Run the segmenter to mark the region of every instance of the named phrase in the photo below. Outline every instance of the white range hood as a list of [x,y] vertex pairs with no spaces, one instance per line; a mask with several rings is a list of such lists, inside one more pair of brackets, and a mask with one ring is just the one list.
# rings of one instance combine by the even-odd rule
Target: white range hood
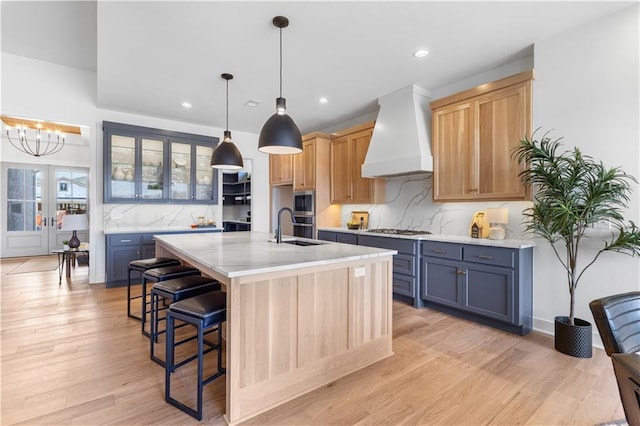
[[361,169],[362,177],[382,177],[431,172],[433,171],[433,158],[431,153],[430,134],[431,115],[428,107],[429,101],[429,92],[415,85],[411,85],[379,98],[378,102],[380,107],[365,161]]

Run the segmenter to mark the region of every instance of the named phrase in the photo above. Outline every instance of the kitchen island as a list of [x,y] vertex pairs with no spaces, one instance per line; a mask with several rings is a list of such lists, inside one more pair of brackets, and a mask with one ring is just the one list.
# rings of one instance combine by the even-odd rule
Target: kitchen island
[[300,246],[286,243],[278,244],[269,241],[271,234],[254,232],[156,236],[156,255],[175,257],[220,281],[227,292],[226,351],[226,399],[225,420],[230,424],[236,424],[312,390],[392,355],[392,261],[394,250],[315,241],[316,245]]

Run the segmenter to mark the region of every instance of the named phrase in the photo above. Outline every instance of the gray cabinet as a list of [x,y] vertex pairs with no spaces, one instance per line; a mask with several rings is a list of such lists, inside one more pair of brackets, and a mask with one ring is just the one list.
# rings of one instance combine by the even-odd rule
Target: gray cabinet
[[223,225],[224,231],[225,232],[251,231],[251,223],[249,222],[231,221],[223,221]]
[[419,273],[418,253],[419,247],[418,241],[406,239],[365,235],[358,235],[358,244],[366,246],[389,249],[398,251],[398,254],[394,255],[393,260],[393,288],[394,296],[418,307],[422,305],[418,292],[420,287],[418,285]]
[[109,122],[104,121],[103,126],[104,164],[104,203],[162,203],[217,204],[217,183],[218,173],[210,167],[210,160],[214,149],[218,142],[218,138]]
[[141,256],[142,250],[142,234],[119,234],[115,235],[106,235],[106,274],[105,281],[107,287],[127,284],[128,265],[131,261],[145,258]]
[[517,249],[488,246],[422,241],[421,277],[422,298],[427,306],[438,308],[447,312],[522,335],[532,330],[532,248]]
[[337,232],[319,230],[318,233],[318,240],[322,240],[326,241],[337,242]]
[[419,242],[415,240],[358,234],[345,232],[338,232],[319,230],[317,239],[322,240],[352,244],[395,250],[399,252],[393,258],[393,292],[395,298],[406,302],[412,304],[417,307],[422,306],[422,302],[419,296],[419,287],[418,282],[420,274],[419,255]]
[[349,244],[358,245],[358,235],[356,234],[343,232],[323,231],[318,231],[318,239],[323,240],[341,243]]
[[[106,270],[106,275],[105,279],[106,287],[113,287],[126,285],[128,276],[128,265],[130,261],[155,257],[155,244],[154,235],[183,233],[218,232],[222,231],[219,229],[204,228],[190,231],[173,231],[146,233],[106,234],[105,266]],[[140,280],[140,275],[136,272],[132,272],[132,282],[138,283]]]

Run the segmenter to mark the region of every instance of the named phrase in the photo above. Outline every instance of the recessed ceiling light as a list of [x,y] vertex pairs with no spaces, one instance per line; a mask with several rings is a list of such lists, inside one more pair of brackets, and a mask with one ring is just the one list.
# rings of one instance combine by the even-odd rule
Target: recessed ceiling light
[[243,105],[247,107],[253,108],[260,104],[261,102],[260,100],[256,100],[252,99],[248,101]]
[[417,58],[421,58],[426,57],[429,53],[429,51],[425,49],[417,49],[413,54],[413,56]]
[[192,107],[192,104],[188,102],[184,101],[186,102],[182,102],[182,107],[188,109]]
[[325,97],[322,97],[318,98],[318,103],[322,104],[326,104],[328,103],[328,99]]

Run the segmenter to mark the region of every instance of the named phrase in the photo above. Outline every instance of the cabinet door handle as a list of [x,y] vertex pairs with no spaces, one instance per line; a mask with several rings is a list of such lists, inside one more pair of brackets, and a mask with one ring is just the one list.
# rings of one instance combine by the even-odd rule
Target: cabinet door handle
[[460,275],[466,275],[466,272],[463,270],[457,270],[457,274]]
[[493,256],[485,255],[476,255],[476,257],[481,259],[492,260],[494,257]]
[[131,240],[129,239],[125,239],[127,240],[120,240],[121,243],[131,242]]
[[446,254],[446,250],[438,249],[432,249],[431,251],[438,254]]

